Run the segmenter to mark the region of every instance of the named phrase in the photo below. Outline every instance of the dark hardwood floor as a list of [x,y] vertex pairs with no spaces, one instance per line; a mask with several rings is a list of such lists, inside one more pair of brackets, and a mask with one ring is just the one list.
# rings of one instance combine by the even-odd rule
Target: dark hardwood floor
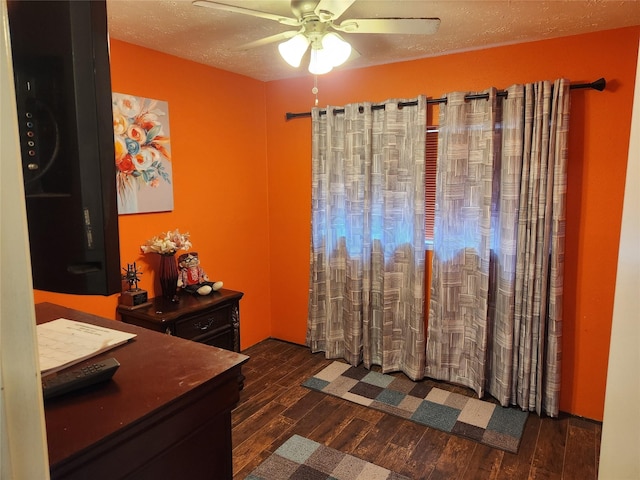
[[[305,347],[276,340],[266,340],[242,352],[251,357],[242,369],[246,379],[239,403],[232,415],[234,480],[244,479],[253,469],[291,436],[297,434],[415,479],[570,479],[589,480],[597,477],[601,430],[599,423],[563,415],[558,420],[530,414],[518,453],[513,454],[485,446],[473,441],[439,431],[302,387],[301,383],[330,363],[322,354],[313,354]],[[470,390],[438,382],[438,387],[473,396]]]

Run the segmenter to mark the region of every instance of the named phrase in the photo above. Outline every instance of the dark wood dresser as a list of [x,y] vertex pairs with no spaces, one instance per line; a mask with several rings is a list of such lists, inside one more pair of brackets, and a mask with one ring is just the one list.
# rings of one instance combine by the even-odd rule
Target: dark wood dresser
[[241,367],[250,357],[227,350],[212,347],[48,303],[36,304],[37,320],[40,324],[60,317],[133,333],[138,336],[129,342],[85,361],[80,366],[104,358],[115,357],[121,365],[110,381],[51,399],[44,404],[51,479],[133,480],[160,479],[232,479],[231,411],[239,400],[238,377],[241,373]]
[[121,305],[116,309],[123,322],[136,325],[153,330],[237,352],[240,352],[240,327],[239,302],[244,293],[226,289],[222,289],[207,296],[200,296],[183,293],[179,295],[179,302],[172,302],[162,297],[151,298],[148,305],[134,308]]

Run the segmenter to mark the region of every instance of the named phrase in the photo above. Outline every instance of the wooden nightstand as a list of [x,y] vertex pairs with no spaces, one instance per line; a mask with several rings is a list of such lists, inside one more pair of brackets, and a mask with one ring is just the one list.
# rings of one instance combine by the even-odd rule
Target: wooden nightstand
[[148,305],[136,308],[131,308],[121,305],[116,308],[123,322],[136,325],[175,336],[237,352],[240,352],[240,331],[239,302],[244,293],[231,290],[222,289],[207,296],[196,296],[184,293],[180,294],[180,301],[175,303],[160,297],[151,298]]

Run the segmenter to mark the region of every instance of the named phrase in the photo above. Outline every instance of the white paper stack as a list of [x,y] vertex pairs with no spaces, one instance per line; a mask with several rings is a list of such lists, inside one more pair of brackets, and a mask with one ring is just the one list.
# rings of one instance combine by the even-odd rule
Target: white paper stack
[[136,334],[129,333],[63,318],[37,325],[37,332],[40,368],[42,376],[58,371],[122,344],[134,338]]

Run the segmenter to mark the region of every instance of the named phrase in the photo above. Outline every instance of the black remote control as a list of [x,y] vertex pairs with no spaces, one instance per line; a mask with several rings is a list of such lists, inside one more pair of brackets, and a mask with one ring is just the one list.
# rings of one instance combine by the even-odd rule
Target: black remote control
[[43,396],[45,400],[101,382],[109,380],[120,366],[119,362],[114,358],[109,358],[93,364],[67,371],[63,371],[55,375],[48,376],[42,379]]

